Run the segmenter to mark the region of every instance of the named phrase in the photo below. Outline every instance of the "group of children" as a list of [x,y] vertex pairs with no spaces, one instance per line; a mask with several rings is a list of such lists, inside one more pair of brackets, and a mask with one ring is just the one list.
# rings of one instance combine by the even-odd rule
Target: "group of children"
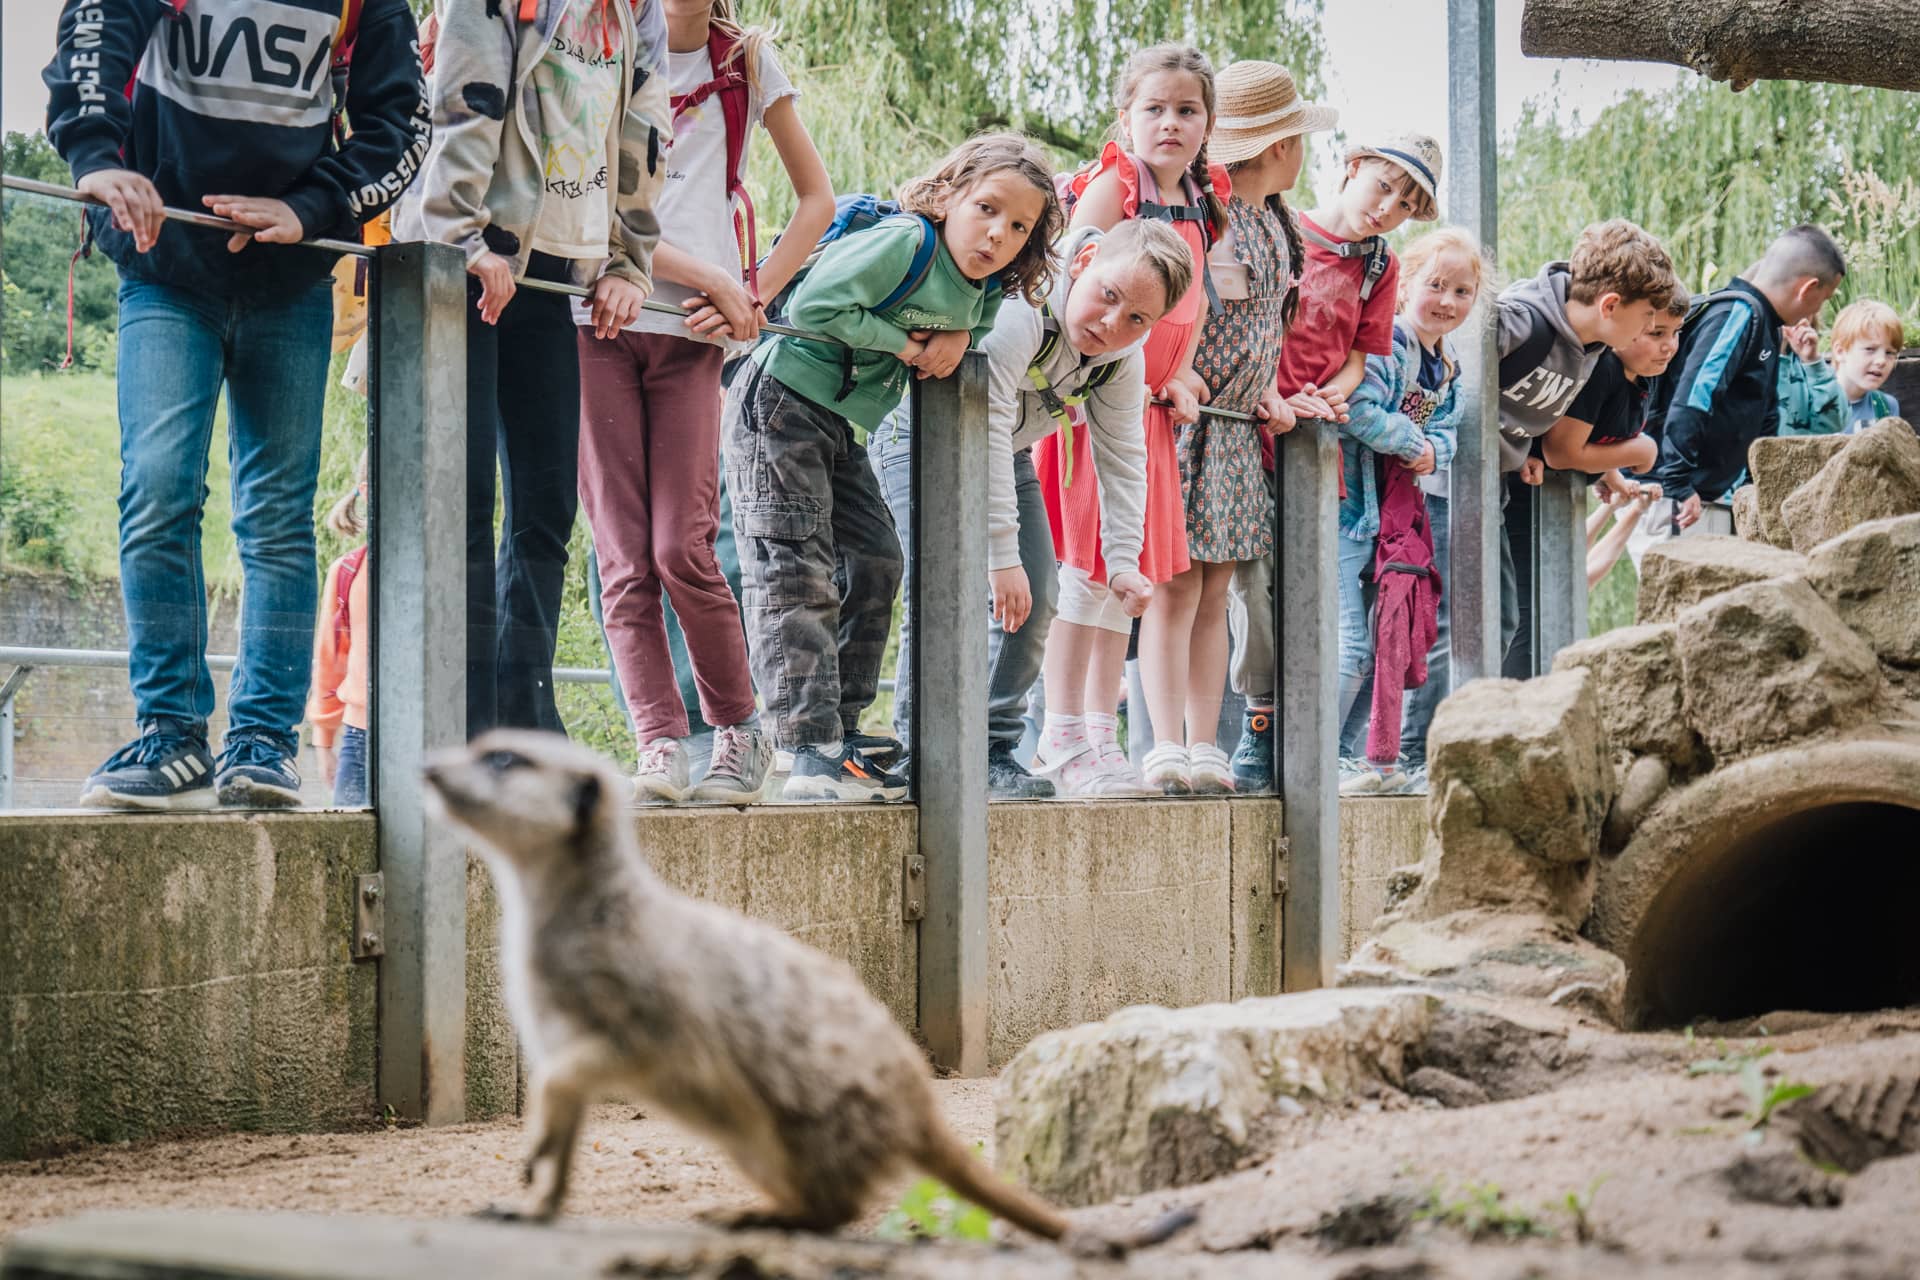
[[[990,786],[1001,796],[1227,793],[1273,778],[1275,436],[1311,420],[1339,433],[1340,709],[1351,791],[1394,792],[1417,781],[1427,721],[1446,686],[1447,473],[1463,422],[1455,331],[1480,311],[1493,271],[1472,236],[1443,226],[1390,250],[1390,233],[1439,218],[1440,146],[1417,133],[1347,147],[1328,201],[1303,214],[1288,207],[1309,135],[1336,122],[1269,61],[1213,67],[1193,48],[1162,44],[1133,55],[1117,84],[1113,140],[1077,173],[1060,174],[1032,140],[1004,132],[971,138],[887,201],[835,195],[766,33],[738,22],[730,0],[443,0],[417,44],[402,0],[366,0],[348,33],[328,0],[304,0],[316,48],[352,46],[345,141],[278,183],[274,198],[212,196],[277,125],[329,126],[334,100],[222,90],[219,113],[172,30],[212,0],[178,0],[150,18],[114,17],[105,41],[83,5],[63,13],[49,129],[81,186],[110,205],[95,221],[131,288],[161,289],[211,335],[193,387],[147,389],[127,366],[138,315],[122,315],[122,395],[156,402],[122,426],[131,458],[157,422],[206,419],[223,378],[239,411],[254,337],[233,324],[272,285],[318,284],[324,259],[277,243],[336,231],[393,203],[395,237],[458,245],[467,261],[467,707],[470,733],[498,724],[559,728],[551,675],[568,535],[583,505],[597,551],[604,630],[637,737],[636,798],[741,804],[762,798],[787,752],[786,800],[894,798],[906,792],[911,715],[947,713],[896,701],[896,738],[859,732],[877,690],[896,597],[912,569],[911,384],[952,374],[970,347],[986,354]],[[1651,502],[1645,471],[1694,505],[1731,454],[1713,427],[1715,389],[1649,397],[1646,383],[1680,352],[1682,387],[1735,376],[1768,327],[1809,323],[1839,278],[1799,228],[1772,279],[1738,280],[1692,319],[1658,242],[1618,220],[1586,229],[1570,258],[1499,295],[1501,469],[1537,484],[1545,465],[1594,471],[1607,492]],[[282,689],[307,670],[283,633],[318,619],[313,722],[343,803],[366,794],[365,550],[337,562],[315,610],[310,517],[324,361],[281,380],[307,422],[260,456],[235,454],[236,487],[281,472],[271,536],[239,527],[247,605],[228,747],[217,766],[205,746],[210,685],[174,672],[142,682],[144,625],[187,657],[194,617],[160,616],[172,595],[125,571],[142,735],[89,778],[86,803],[157,807],[298,801],[295,724]],[[1805,364],[1797,402],[1825,423],[1840,399],[1894,412],[1878,389],[1901,335],[1850,308],[1837,327],[1835,377]],[[764,257],[743,178],[756,125],[774,141],[797,211]],[[173,556],[197,510],[156,534],[132,463],[123,505],[123,563]],[[159,201],[204,204],[256,230],[230,239],[158,219]],[[267,589],[266,546],[307,563],[306,593]],[[1148,740],[1131,756],[1118,737],[1119,702],[1131,656],[1139,679],[1127,716]],[[1228,688],[1246,705],[1231,758],[1218,740]],[[738,593],[714,551],[725,504],[738,557]],[[690,701],[714,737],[703,770],[688,754]],[[762,337],[768,303],[777,303],[801,336]],[[693,698],[670,658],[670,624],[684,634]],[[1510,554],[1503,557],[1503,623],[1518,628]],[[163,478],[176,508],[196,485],[191,466]],[[517,286],[527,279],[580,285],[586,301]],[[1644,425],[1663,411],[1669,447],[1653,448]],[[641,309],[647,296],[681,305],[685,319]]]

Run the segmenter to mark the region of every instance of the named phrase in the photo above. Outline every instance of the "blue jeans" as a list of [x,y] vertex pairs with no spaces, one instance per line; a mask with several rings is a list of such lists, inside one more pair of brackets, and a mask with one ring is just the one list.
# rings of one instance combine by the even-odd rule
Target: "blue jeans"
[[339,740],[332,803],[337,807],[365,807],[368,803],[368,739],[366,730],[355,726],[343,726]]
[[1362,578],[1372,564],[1375,553],[1375,539],[1359,541],[1338,534],[1338,551],[1340,756],[1358,758],[1363,755],[1370,716],[1373,668],[1375,662],[1374,641],[1370,616],[1376,593],[1373,583]]
[[[1057,609],[1058,581],[1053,541],[1040,485],[1028,449],[1013,456],[1013,470],[1020,531],[1019,550],[1033,600],[1030,615],[1018,631],[1008,634],[989,616],[988,738],[990,747],[1015,748],[1025,732],[1028,691],[1040,677],[1047,634]],[[914,584],[911,418],[905,402],[870,436],[869,451],[905,552],[904,596],[894,707],[894,731],[902,742],[911,743],[912,603]]]
[[204,735],[215,701],[206,655],[208,624],[201,535],[215,406],[224,384],[227,396],[233,523],[242,575],[238,660],[229,690],[229,736],[262,736],[292,755],[308,689],[318,587],[313,516],[332,321],[330,284],[323,282],[290,298],[248,303],[126,277],[119,290],[118,409],[121,428],[120,571],[129,634],[131,687],[139,722],[173,718]]
[[1426,684],[1406,692],[1400,752],[1414,765],[1425,764],[1427,733],[1437,707],[1450,690],[1450,635],[1449,604],[1451,583],[1449,499],[1428,493],[1426,500],[1434,546],[1434,560],[1442,575],[1443,587],[1438,609],[1436,639],[1427,656],[1428,677]]

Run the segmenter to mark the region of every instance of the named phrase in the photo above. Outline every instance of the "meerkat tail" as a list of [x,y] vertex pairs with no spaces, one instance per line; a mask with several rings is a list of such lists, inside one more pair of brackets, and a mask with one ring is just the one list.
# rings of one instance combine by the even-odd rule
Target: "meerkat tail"
[[918,1160],[925,1171],[948,1185],[954,1192],[1034,1235],[1056,1241],[1065,1238],[1072,1227],[1064,1215],[1042,1198],[1013,1183],[1002,1180],[964,1144],[943,1126],[936,1126]]

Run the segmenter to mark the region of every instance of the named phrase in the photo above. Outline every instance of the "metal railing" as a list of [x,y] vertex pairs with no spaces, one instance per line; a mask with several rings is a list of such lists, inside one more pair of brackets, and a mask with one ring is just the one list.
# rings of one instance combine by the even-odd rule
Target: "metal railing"
[[[452,245],[310,241],[314,247],[370,259],[377,284],[369,309],[373,588],[371,693],[375,701],[371,777],[388,903],[386,957],[381,961],[379,1097],[400,1115],[439,1123],[465,1115],[462,1045],[465,1039],[466,850],[445,824],[429,821],[413,779],[426,752],[465,740],[465,597],[445,584],[464,581],[466,264]],[[986,557],[985,359],[975,351],[950,378],[920,381],[914,399],[915,628],[913,683],[919,705],[943,710],[914,717],[917,779],[917,843],[926,865],[927,911],[918,931],[920,1025],[938,1063],[974,1075],[987,1069],[987,932],[986,639],[980,578]],[[1335,495],[1337,433],[1329,423],[1309,422],[1280,438],[1274,617],[1279,653],[1280,781],[1289,883],[1281,898],[1285,986],[1323,985],[1341,948],[1336,747],[1337,617]],[[1498,571],[1491,533],[1454,540],[1452,586],[1472,617],[1455,619],[1456,650],[1468,672],[1486,673],[1497,630]],[[1455,510],[1475,520],[1495,511],[1493,370],[1481,368],[1475,431],[1463,431]],[[1477,227],[1492,248],[1491,92],[1473,100],[1479,135],[1471,164],[1456,145],[1453,176],[1485,197]],[[1453,79],[1491,83],[1491,0],[1451,0],[1450,10],[1481,34],[1468,48],[1455,41]],[[92,204],[70,188],[5,176],[7,190]],[[169,219],[228,232],[248,229],[204,213],[168,209]],[[520,287],[586,298],[577,286],[523,279]],[[122,653],[80,650],[87,658],[63,665],[120,665]],[[26,661],[5,683],[4,715],[30,666]],[[834,339],[769,323],[766,331],[830,342]],[[1206,416],[1248,423],[1250,416],[1204,406]],[[683,309],[648,300],[647,310],[683,316]],[[572,668],[578,678],[603,681],[607,673]]]

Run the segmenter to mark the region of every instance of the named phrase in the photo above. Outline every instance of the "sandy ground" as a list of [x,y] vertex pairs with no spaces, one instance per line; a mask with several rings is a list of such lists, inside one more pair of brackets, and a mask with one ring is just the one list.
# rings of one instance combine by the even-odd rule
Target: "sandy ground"
[[[1711,1038],[1609,1037],[1563,1088],[1507,1102],[1450,1110],[1396,1093],[1282,1122],[1273,1159],[1203,1186],[1149,1195],[1080,1215],[1089,1227],[1126,1229],[1177,1203],[1199,1205],[1201,1222],[1160,1256],[1165,1267],[1128,1274],[1245,1275],[1256,1257],[1295,1260],[1284,1276],[1658,1276],[1772,1280],[1903,1280],[1920,1275],[1920,1154],[1891,1155],[1836,1183],[1840,1204],[1821,1208],[1754,1203],[1735,1197],[1722,1171],[1747,1154],[1791,1156],[1786,1124],[1776,1124],[1757,1146],[1746,1141],[1748,1102],[1735,1075],[1687,1073],[1687,1063],[1719,1053]],[[85,1209],[170,1207],[272,1209],[445,1218],[515,1195],[519,1124],[502,1123],[312,1136],[246,1135],[102,1148],[53,1159],[0,1164],[0,1236]],[[577,1218],[662,1223],[753,1205],[755,1196],[714,1150],[629,1106],[596,1108],[583,1143],[568,1209]],[[1728,1041],[1731,1052],[1765,1044],[1768,1081],[1822,1084],[1914,1074],[1920,1067],[1920,1010],[1853,1017],[1770,1037]],[[1415,1204],[1465,1204],[1473,1186],[1549,1237],[1524,1241],[1470,1240],[1460,1220],[1403,1222]],[[992,1081],[943,1079],[934,1086],[957,1132],[992,1149]],[[1402,1225],[1384,1245],[1351,1225],[1398,1202]],[[870,1231],[906,1186],[881,1196],[854,1234]],[[1587,1197],[1583,1224],[1568,1206],[1569,1194]]]

